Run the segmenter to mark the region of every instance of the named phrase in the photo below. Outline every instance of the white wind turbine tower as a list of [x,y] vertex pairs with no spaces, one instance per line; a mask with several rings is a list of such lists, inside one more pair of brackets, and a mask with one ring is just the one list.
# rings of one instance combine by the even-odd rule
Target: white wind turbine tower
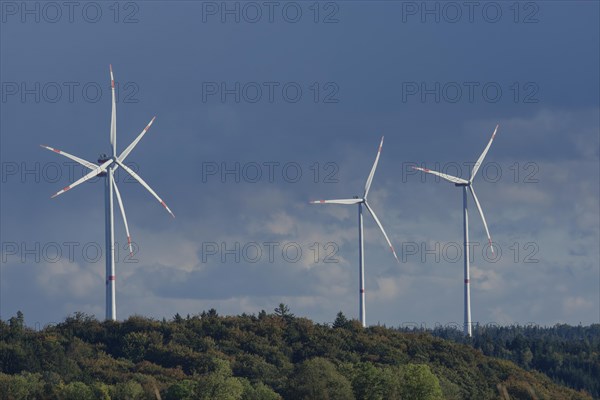
[[469,232],[467,200],[467,190],[471,193],[472,197],[481,217],[487,236],[492,253],[495,253],[486,221],[480,204],[474,190],[472,183],[486,155],[490,148],[498,129],[497,125],[488,143],[473,168],[471,176],[468,181],[457,177],[424,168],[414,167],[413,168],[424,172],[438,176],[458,187],[462,187],[463,191],[463,218],[464,240],[463,248],[464,268],[464,334],[470,337],[472,334],[471,312],[470,289],[470,265],[468,247],[469,249]]
[[165,203],[147,183],[136,173],[123,163],[126,158],[146,133],[154,121],[156,117],[153,118],[138,136],[121,154],[117,156],[116,135],[116,114],[115,83],[112,68],[110,65],[111,88],[112,94],[112,110],[110,130],[110,144],[112,148],[112,156],[101,155],[98,161],[98,165],[49,146],[41,145],[42,147],[62,155],[82,165],[91,170],[89,173],[53,195],[53,198],[96,176],[105,176],[106,244],[106,320],[116,320],[115,281],[116,277],[115,266],[113,194],[115,194],[120,208],[125,228],[130,253],[132,253],[132,244],[121,196],[114,178],[114,171],[120,166],[138,182],[150,192],[174,218],[174,215]]
[[366,182],[363,196],[359,199],[358,195],[351,199],[322,200],[310,202],[313,204],[340,204],[349,205],[358,204],[359,252],[359,316],[362,326],[366,328],[365,286],[364,285],[364,243],[362,206],[364,205],[371,215],[383,234],[396,260],[399,264],[399,260],[393,247],[381,223],[373,210],[367,202],[367,198],[377,166],[382,148],[384,138],[382,137],[378,150],[376,158]]

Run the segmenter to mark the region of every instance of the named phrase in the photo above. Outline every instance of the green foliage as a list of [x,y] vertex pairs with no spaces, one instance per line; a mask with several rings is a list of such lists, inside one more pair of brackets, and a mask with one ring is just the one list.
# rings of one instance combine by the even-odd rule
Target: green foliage
[[340,310],[337,315],[335,320],[332,326],[334,328],[349,328],[350,326],[350,322]]
[[132,380],[127,381],[119,383],[114,386],[113,392],[111,396],[113,400],[141,400],[144,396],[144,392],[142,387],[139,383]]
[[350,400],[354,398],[350,382],[342,375],[337,371],[335,365],[323,358],[315,358],[305,361],[299,365],[295,374],[290,383],[288,390],[290,399],[315,400]]
[[60,392],[60,398],[63,400],[95,400],[94,391],[83,382],[72,382],[62,388]]
[[431,332],[436,336],[461,343],[468,344],[480,350],[486,355],[510,360],[525,369],[539,371],[550,377],[554,382],[580,390],[585,390],[595,398],[600,398],[600,333],[600,323],[587,327],[579,326],[557,325],[553,327],[543,328],[536,326],[519,326],[501,327],[495,326],[477,327],[474,331],[472,339],[468,340],[459,332],[453,329],[439,328]]
[[366,362],[358,365],[352,372],[352,385],[355,396],[359,400],[393,400],[400,399],[400,377],[398,369],[394,367],[376,367],[372,362]]
[[40,374],[32,374],[26,372],[18,375],[9,375],[0,373],[0,399],[15,400],[35,399],[41,397],[43,392],[43,384]]
[[195,391],[196,394],[195,399],[202,400],[239,400],[242,398],[243,390],[244,389],[240,379],[221,375],[217,373],[211,373],[207,375],[201,376],[198,380]]
[[166,390],[165,400],[189,400],[193,399],[195,392],[195,382],[187,379],[173,384]]
[[[476,329],[474,339],[468,340],[455,331],[403,332],[379,326],[366,328],[339,313],[332,327],[292,315],[288,306],[280,304],[272,314],[221,316],[214,309],[191,317],[177,315],[171,320],[158,321],[135,315],[122,322],[100,322],[83,313],[76,313],[60,324],[37,331],[29,329],[22,314],[0,323],[0,400],[41,399],[99,399],[103,400],[146,399],[275,400],[282,399],[401,400],[414,399],[500,399],[589,400],[591,396],[558,385],[536,370],[543,370],[557,382],[588,390],[598,387],[600,327],[558,327],[547,329]],[[433,336],[447,336],[448,340]]]
[[101,382],[94,382],[92,386],[91,387],[93,394],[93,398],[97,400],[111,400],[110,393],[110,387],[107,385]]
[[441,389],[439,383],[438,378],[433,374],[428,366],[423,364],[407,364],[403,369],[401,389],[401,395],[403,400],[442,400],[443,398]]
[[288,306],[280,302],[279,306],[274,309],[275,314],[283,319],[290,319],[294,317],[294,314],[290,312],[290,310]]
[[268,386],[260,382],[253,386],[246,380],[241,380],[243,388],[242,400],[282,400],[281,396],[274,391]]

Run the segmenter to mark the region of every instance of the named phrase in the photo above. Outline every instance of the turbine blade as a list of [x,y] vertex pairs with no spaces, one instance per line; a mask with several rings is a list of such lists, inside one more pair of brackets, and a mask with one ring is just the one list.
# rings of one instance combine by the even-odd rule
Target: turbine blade
[[457,183],[466,184],[469,182],[461,178],[455,177],[450,175],[424,168],[413,166],[412,168],[420,171],[435,175],[440,177],[447,181],[453,183]]
[[92,163],[80,158],[60,150],[46,145],[40,145],[40,147],[45,148],[54,152],[62,155],[88,168],[92,170],[96,169],[99,165]]
[[380,156],[380,155],[382,148],[384,137],[382,137],[381,140],[375,160],[367,180],[365,185],[365,189],[363,197],[366,198],[370,189],[373,179],[378,163]]
[[494,253],[494,249],[492,245],[492,241],[484,215],[478,199],[472,186],[468,186],[478,210],[480,215],[487,235],[488,241],[492,251],[492,253]]
[[112,183],[116,196],[123,220],[127,237],[128,246],[130,253],[131,256],[133,256],[132,243],[125,212],[121,196],[119,190],[115,181],[114,178],[111,178]]
[[106,170],[106,169],[113,161],[111,158],[104,163],[93,170],[78,180],[68,186],[67,186],[52,196],[50,197],[52,198],[56,197],[65,192],[92,178],[96,176],[100,173]]
[[120,162],[124,162],[125,159],[146,133],[155,120],[156,116],[155,115],[143,130],[138,136],[121,154],[118,158]]
[[331,200],[322,200],[312,201],[309,203],[314,204],[356,204],[360,203],[364,200],[362,199],[335,199]]
[[115,83],[113,74],[112,65],[109,66],[110,70],[111,85],[112,99],[111,126],[110,127],[110,143],[112,147],[113,153],[113,157],[116,157],[116,102],[115,87]]
[[117,159],[114,161],[127,172],[152,194],[161,204],[174,219],[175,217],[172,212],[166,204],[156,193],[141,177],[128,167]]
[[473,169],[470,180],[472,182],[482,163],[489,150],[494,139],[499,126],[500,125],[497,125],[487,145],[477,161],[474,166]]
[[370,213],[383,234],[392,252],[397,262],[400,264],[400,262],[395,251],[393,246],[386,233],[381,223],[375,213],[365,200],[365,206]]

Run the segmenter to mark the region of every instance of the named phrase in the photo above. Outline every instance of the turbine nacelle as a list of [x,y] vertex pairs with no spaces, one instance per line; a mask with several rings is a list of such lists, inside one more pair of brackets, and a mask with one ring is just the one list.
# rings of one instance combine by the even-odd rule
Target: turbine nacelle
[[[103,153],[104,154],[100,154],[98,160],[97,160],[99,165],[101,165],[112,158]],[[104,170],[99,173],[98,174],[97,176],[103,177],[107,175],[107,172]]]
[[100,165],[109,160],[113,158],[104,153],[103,153],[99,155],[98,160],[97,160]]

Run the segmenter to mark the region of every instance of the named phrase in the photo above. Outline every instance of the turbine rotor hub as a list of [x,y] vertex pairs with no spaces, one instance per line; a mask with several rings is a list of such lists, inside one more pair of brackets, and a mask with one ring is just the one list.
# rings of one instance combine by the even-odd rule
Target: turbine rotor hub
[[[103,153],[99,155],[98,162],[100,165],[111,159],[114,159],[114,157],[109,156]],[[96,176],[100,176],[100,177],[108,175],[106,171],[102,171]]]

